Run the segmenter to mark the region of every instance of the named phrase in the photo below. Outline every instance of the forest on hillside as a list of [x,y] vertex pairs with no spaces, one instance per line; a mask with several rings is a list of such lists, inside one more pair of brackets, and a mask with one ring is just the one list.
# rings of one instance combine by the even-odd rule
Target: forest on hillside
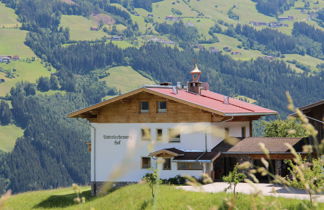
[[[13,123],[25,130],[24,134],[17,142],[12,152],[0,154],[0,190],[11,189],[16,192],[65,186],[75,183],[84,184],[89,183],[89,157],[84,142],[90,140],[87,122],[65,118],[68,112],[99,102],[107,95],[115,95],[119,92],[100,81],[100,75],[96,74],[95,70],[118,66],[130,66],[137,71],[141,71],[161,82],[186,82],[189,78],[189,72],[196,62],[203,73],[202,80],[209,82],[211,90],[230,96],[241,95],[256,99],[258,104],[279,111],[283,117],[288,114],[285,91],[289,91],[298,106],[313,102],[324,97],[324,92],[319,87],[323,86],[324,66],[318,66],[319,71],[311,71],[305,67],[303,73],[297,73],[283,61],[260,58],[243,61],[234,59],[220,52],[211,52],[205,49],[198,50],[193,47],[202,40],[197,30],[180,22],[172,24],[165,23],[155,24],[155,30],[162,34],[169,36],[171,40],[178,42],[180,46],[169,46],[159,43],[149,42],[140,47],[120,48],[105,38],[94,41],[71,41],[69,29],[60,26],[61,15],[77,15],[86,16],[103,11],[113,15],[119,22],[128,26],[121,35],[131,38],[141,35],[138,25],[133,21],[128,12],[111,4],[120,4],[129,9],[140,8],[150,11],[155,0],[130,0],[126,1],[112,0],[74,0],[75,4],[67,4],[58,0],[0,0],[7,5],[14,9],[22,24],[21,28],[28,31],[25,42],[42,61],[47,62],[57,70],[48,78],[40,77],[36,83],[21,82],[15,85],[0,104],[0,124],[5,125]],[[308,54],[323,59],[324,53],[323,31],[305,23],[295,23],[292,36],[270,29],[257,30],[247,25],[230,26],[226,31],[216,24],[210,31],[213,39],[217,41],[216,31],[242,40],[242,48],[251,49],[259,49],[269,55],[280,56],[284,53]],[[287,0],[270,7],[263,3],[271,1],[257,1],[257,9],[264,13],[271,15],[279,14],[290,7],[293,1]],[[64,91],[65,94],[43,95],[36,93],[50,91]]]

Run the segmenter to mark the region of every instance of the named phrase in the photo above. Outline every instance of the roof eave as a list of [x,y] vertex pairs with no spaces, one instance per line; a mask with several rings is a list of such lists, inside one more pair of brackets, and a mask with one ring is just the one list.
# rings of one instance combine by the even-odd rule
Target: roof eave
[[250,112],[248,113],[225,113],[225,116],[234,116],[232,117],[239,116],[261,116],[272,115],[276,115],[279,113],[277,112]]

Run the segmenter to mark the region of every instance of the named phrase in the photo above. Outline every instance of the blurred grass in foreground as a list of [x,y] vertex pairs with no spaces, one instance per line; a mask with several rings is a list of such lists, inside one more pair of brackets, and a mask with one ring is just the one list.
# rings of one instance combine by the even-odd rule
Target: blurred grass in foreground
[[[191,192],[175,189],[175,186],[165,185],[160,185],[158,189],[159,193],[154,208],[152,205],[151,192],[149,186],[145,184],[136,184],[124,187],[114,191],[104,196],[94,197],[90,197],[90,187],[81,187],[81,196],[86,197],[86,202],[83,204],[77,204],[72,200],[75,198],[75,194],[72,188],[63,188],[54,190],[38,191],[29,192],[11,196],[6,202],[4,209],[20,209],[89,209],[93,208],[97,210],[108,209],[194,209],[229,209],[224,207],[225,203],[224,199],[230,195],[223,193],[213,193]],[[260,199],[253,199],[251,195],[238,194],[236,202],[236,209],[249,209],[251,205],[251,202],[261,203]],[[284,209],[300,209],[302,201],[298,200],[281,198],[265,197],[265,199],[269,201],[276,199]],[[268,206],[263,206],[264,209],[271,209],[274,207]],[[319,209],[324,209],[324,204],[320,204]]]

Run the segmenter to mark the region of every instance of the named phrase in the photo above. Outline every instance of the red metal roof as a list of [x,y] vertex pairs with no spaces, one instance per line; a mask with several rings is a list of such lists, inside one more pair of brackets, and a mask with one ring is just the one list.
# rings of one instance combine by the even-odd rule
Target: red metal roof
[[252,104],[233,98],[229,98],[229,104],[224,103],[225,96],[208,90],[201,90],[201,95],[189,92],[183,89],[179,90],[177,94],[174,94],[171,88],[147,87],[146,89],[162,94],[173,97],[177,99],[192,103],[201,106],[220,112],[224,113],[225,115],[232,116],[230,115],[236,116],[243,115],[241,116],[248,115],[266,115],[275,114],[278,112]]

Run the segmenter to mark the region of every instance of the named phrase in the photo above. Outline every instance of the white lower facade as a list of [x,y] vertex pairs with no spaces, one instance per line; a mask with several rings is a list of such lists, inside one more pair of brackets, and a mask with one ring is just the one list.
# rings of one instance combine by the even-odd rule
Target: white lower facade
[[[92,147],[91,152],[91,182],[103,182],[107,181],[116,182],[139,182],[145,174],[152,172],[153,169],[159,168],[160,178],[165,179],[171,178],[177,175],[187,175],[196,177],[200,177],[204,170],[178,170],[177,162],[171,161],[171,170],[163,170],[162,166],[153,158],[151,158],[151,169],[142,169],[142,157],[149,157],[150,153],[161,149],[170,148],[174,148],[186,151],[203,152],[207,150],[208,152],[223,140],[223,137],[214,135],[208,129],[195,132],[192,131],[197,127],[202,128],[204,127],[214,129],[210,126],[216,126],[221,129],[228,128],[229,136],[242,137],[242,127],[245,127],[245,136],[250,136],[249,130],[249,121],[242,122],[205,123],[112,123],[91,123],[91,143]],[[172,143],[168,142],[168,131],[173,128],[180,128],[180,142]],[[142,129],[150,129],[151,136],[151,140],[142,140]],[[157,139],[157,129],[162,129],[163,138],[159,142]]]

